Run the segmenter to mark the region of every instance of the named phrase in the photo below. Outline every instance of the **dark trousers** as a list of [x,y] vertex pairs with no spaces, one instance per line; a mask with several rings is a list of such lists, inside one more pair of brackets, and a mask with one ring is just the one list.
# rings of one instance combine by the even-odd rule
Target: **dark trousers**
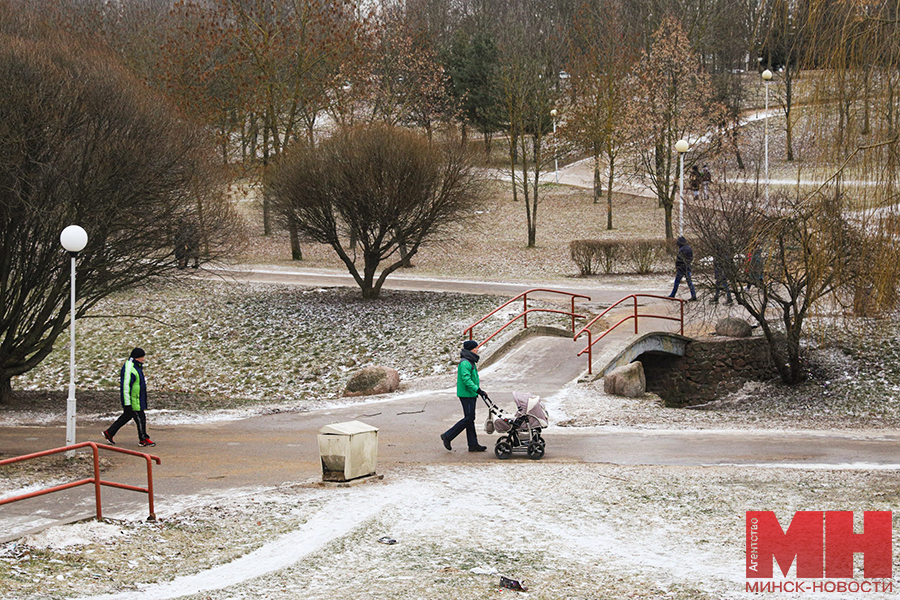
[[476,397],[467,398],[463,397],[459,397],[464,413],[464,417],[445,432],[444,438],[451,441],[465,429],[467,439],[468,447],[473,448],[479,446],[475,425]]
[[145,412],[140,410],[136,411],[129,407],[125,407],[122,414],[118,418],[107,430],[111,437],[115,436],[119,429],[133,419],[138,431],[139,441],[143,441],[149,437],[146,432],[146,419]]
[[732,302],[730,288],[725,274],[717,267],[715,267],[715,286],[714,301],[718,300],[721,290],[724,290],[726,295],[726,302],[730,303]]
[[691,295],[692,300],[696,298],[696,292],[692,281],[690,267],[685,270],[677,269],[672,292],[669,296],[674,298],[676,294],[682,278],[686,279]]

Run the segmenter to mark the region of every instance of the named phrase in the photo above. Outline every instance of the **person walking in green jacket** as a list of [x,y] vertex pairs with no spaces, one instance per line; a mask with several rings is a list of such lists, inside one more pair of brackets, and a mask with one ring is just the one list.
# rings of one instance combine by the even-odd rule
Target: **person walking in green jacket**
[[143,447],[155,446],[146,432],[147,391],[145,378],[143,372],[143,364],[145,360],[145,351],[140,348],[134,348],[121,369],[120,392],[120,398],[124,412],[108,429],[103,431],[102,435],[110,444],[115,445],[114,438],[119,429],[129,421],[133,419],[136,425],[139,439],[139,445]]
[[475,413],[477,396],[486,396],[485,392],[481,388],[476,364],[480,357],[473,351],[479,346],[473,339],[464,342],[460,361],[457,372],[457,394],[462,405],[464,417],[440,436],[444,446],[448,450],[452,450],[451,441],[465,429],[468,445],[468,451],[473,452],[480,452],[485,451],[486,447],[478,443],[475,422]]

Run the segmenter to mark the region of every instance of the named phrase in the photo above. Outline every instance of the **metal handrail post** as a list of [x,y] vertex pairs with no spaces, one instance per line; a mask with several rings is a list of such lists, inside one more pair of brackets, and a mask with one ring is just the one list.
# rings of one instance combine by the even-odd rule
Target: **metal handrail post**
[[634,304],[634,308],[633,312],[634,316],[634,333],[638,335],[638,306],[637,295],[634,295],[633,300]]
[[590,329],[587,330],[588,336],[588,359],[589,363],[588,368],[588,373],[592,375],[592,345],[593,347],[592,338],[592,333]]
[[153,479],[152,472],[152,463],[149,454],[146,459],[147,465],[147,472],[149,504],[149,512],[148,521],[156,521],[154,505]]
[[100,472],[99,465],[99,450],[96,444],[90,441],[93,457],[94,478],[95,498],[97,520],[102,521],[101,486]]
[[571,320],[572,324],[572,332],[574,336],[575,330],[575,299],[573,295],[571,298],[571,310],[572,316]]
[[680,302],[680,335],[684,335],[684,301]]
[[527,296],[527,291],[523,296],[523,309],[524,317],[523,321],[524,327],[526,330],[528,326],[527,311],[528,313]]

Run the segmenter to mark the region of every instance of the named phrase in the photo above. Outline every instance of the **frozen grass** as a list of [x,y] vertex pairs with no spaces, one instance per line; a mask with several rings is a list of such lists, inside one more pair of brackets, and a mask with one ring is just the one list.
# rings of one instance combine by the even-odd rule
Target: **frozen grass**
[[[96,307],[94,315],[137,315],[141,317],[89,318],[79,321],[78,366],[79,387],[97,390],[117,390],[120,366],[132,347],[139,346],[147,350],[146,371],[151,400],[155,391],[184,392],[209,397],[212,408],[230,407],[241,400],[257,402],[295,402],[333,398],[340,395],[353,370],[378,363],[399,370],[402,380],[450,372],[456,365],[463,328],[501,303],[497,298],[460,294],[416,293],[385,291],[378,302],[362,301],[354,289],[195,282],[175,286],[161,286],[111,297]],[[64,389],[68,380],[68,347],[63,343],[37,368],[15,381],[24,390]]]

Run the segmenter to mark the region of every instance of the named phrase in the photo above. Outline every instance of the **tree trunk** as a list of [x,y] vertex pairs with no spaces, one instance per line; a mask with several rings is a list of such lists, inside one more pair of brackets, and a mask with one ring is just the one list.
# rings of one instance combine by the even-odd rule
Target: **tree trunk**
[[[271,235],[270,214],[270,202],[268,196],[264,194],[263,197],[263,219],[264,235],[267,236]],[[263,127],[263,171],[265,171],[268,165],[269,152],[268,133],[268,123],[264,120]]]
[[865,135],[869,135],[871,131],[870,126],[870,112],[871,90],[870,88],[871,66],[865,70],[864,77],[864,110],[862,134]]
[[614,167],[615,161],[611,156],[609,163],[609,165],[607,195],[607,230],[613,230],[612,211],[612,200],[614,177]]
[[533,161],[533,165],[534,179],[532,189],[531,215],[529,229],[529,240],[528,247],[536,247],[536,230],[537,212],[539,200],[539,190],[541,166],[541,139],[539,134],[532,137]]
[[736,123],[732,126],[730,135],[738,167],[741,171],[745,170],[745,166],[738,142],[740,124]]
[[518,139],[514,129],[511,125],[510,132],[510,161],[512,178],[513,198],[514,203],[518,201],[518,195],[516,181],[516,170],[518,161],[517,150]]
[[302,249],[300,243],[298,228],[293,220],[289,220],[289,229],[292,259],[293,260],[302,260]]
[[594,204],[598,204],[602,193],[601,184],[601,179],[599,169],[599,156],[595,155],[594,160],[595,169],[594,167],[593,192],[593,200]]
[[791,120],[792,104],[792,78],[791,69],[788,63],[785,67],[785,98],[786,134],[786,160],[790,162],[794,161],[794,156],[792,144],[792,124]]
[[0,377],[0,406],[7,405],[11,401],[12,395],[11,378]]
[[665,235],[666,239],[673,239],[674,237],[672,227],[672,214],[673,208],[671,204],[667,204],[664,206],[665,218]]

